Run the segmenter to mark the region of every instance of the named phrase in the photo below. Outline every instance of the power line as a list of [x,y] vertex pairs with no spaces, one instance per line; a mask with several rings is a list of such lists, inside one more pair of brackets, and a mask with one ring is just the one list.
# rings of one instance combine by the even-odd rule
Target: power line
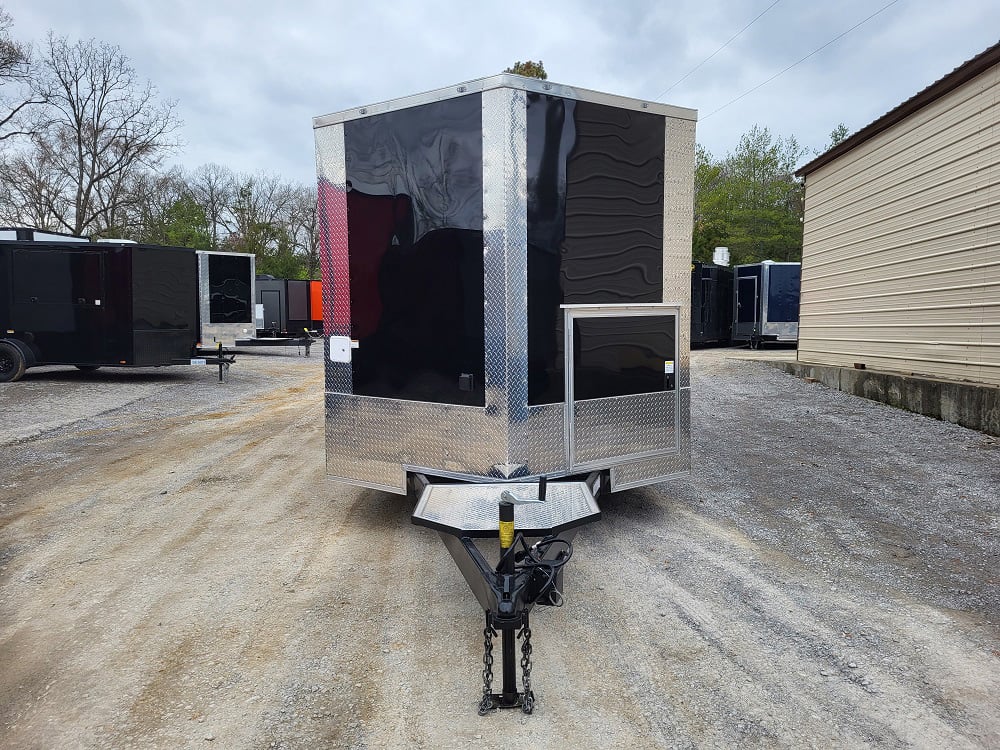
[[724,109],[769,83],[789,70],[795,67],[845,36],[884,11],[899,1],[897,0],[892,0],[878,10],[807,55],[769,78],[760,84],[752,88],[728,102],[712,112],[698,119],[702,121]]
[[671,90],[709,61],[754,24],[754,23],[782,0],[775,0],[768,7],[749,22],[744,27],[704,60],[689,71],[677,81],[657,96],[654,101],[660,100]]

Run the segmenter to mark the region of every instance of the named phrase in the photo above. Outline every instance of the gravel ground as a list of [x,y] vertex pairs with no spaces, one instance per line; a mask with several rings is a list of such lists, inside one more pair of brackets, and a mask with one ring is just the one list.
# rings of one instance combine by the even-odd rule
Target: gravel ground
[[566,575],[566,605],[536,610],[533,620],[535,713],[479,716],[482,613],[435,533],[410,525],[410,500],[333,483],[323,477],[322,358],[275,352],[241,356],[223,385],[210,367],[85,373],[58,367],[30,370],[22,382],[0,386],[0,746],[12,748],[490,748],[555,745],[601,748],[1000,747],[1000,440],[801,381],[731,349],[693,352],[692,478],[614,495],[603,503],[603,520],[580,531]]

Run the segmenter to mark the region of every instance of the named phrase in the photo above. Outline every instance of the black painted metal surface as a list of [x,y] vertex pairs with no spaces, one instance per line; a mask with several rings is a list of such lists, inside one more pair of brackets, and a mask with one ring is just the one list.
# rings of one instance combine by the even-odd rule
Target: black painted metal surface
[[169,364],[191,357],[198,335],[198,289],[197,260],[194,250],[137,245],[97,245],[89,243],[0,242],[0,327],[5,335],[22,341],[32,350],[35,364],[115,365],[152,366]]
[[601,304],[663,302],[662,262],[663,218],[664,120],[658,116],[596,104],[529,93],[527,107],[529,405],[564,401],[562,304]]
[[250,257],[240,257],[232,255],[216,255],[208,254],[207,258],[209,270],[209,306],[211,323],[242,323],[253,318],[252,307],[255,301],[251,298],[252,290],[250,285],[251,273],[251,264]]
[[[676,354],[675,317],[671,315],[644,315],[624,317],[578,317],[573,322],[574,354],[573,390],[575,401],[673,390]],[[665,373],[665,362],[671,362],[670,373]]]
[[397,399],[481,406],[485,404],[484,372],[483,175],[481,95],[476,94],[347,122],[344,128],[349,191],[347,197],[351,300],[351,336],[361,343],[353,353],[353,394]]
[[698,262],[694,262],[692,272],[691,318],[691,344],[726,343],[731,339],[733,316],[733,272],[731,268]]

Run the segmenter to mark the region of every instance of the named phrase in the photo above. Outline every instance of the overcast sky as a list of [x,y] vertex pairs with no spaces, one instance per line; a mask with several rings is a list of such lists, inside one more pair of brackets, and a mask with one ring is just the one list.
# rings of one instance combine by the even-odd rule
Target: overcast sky
[[[518,60],[542,60],[551,81],[698,109],[697,141],[721,158],[735,147],[741,134],[757,123],[818,151],[827,143],[830,131],[842,121],[854,132],[1000,39],[1000,3],[996,0],[897,0],[878,15],[825,48],[819,49],[887,4],[891,0],[778,0],[713,0],[599,0],[511,2],[389,2],[217,0],[0,0],[14,19],[13,38],[39,44],[50,30],[73,39],[94,38],[120,46],[141,76],[152,81],[164,97],[177,100],[185,146],[172,161],[191,169],[212,161],[239,171],[266,171],[303,184],[315,182],[312,117],[500,73]],[[734,104],[723,106],[816,50],[820,51]],[[758,20],[707,62],[703,62],[762,12]],[[702,62],[682,83],[670,87]]]

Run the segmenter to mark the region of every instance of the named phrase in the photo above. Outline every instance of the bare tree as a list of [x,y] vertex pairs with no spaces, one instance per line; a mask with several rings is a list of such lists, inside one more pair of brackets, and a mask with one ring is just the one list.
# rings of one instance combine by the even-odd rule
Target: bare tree
[[28,135],[32,132],[26,116],[32,107],[43,103],[43,97],[34,95],[30,87],[31,57],[31,48],[11,38],[10,31],[13,24],[13,18],[0,6],[0,142],[16,137]]
[[234,179],[230,207],[224,222],[230,236],[243,241],[256,236],[269,236],[285,226],[284,218],[291,202],[292,188],[278,176],[264,173],[253,175],[243,174],[237,175]]
[[66,203],[67,180],[41,153],[12,154],[0,162],[0,223],[27,226],[54,231],[64,228],[57,218],[68,210]]
[[175,102],[159,102],[155,87],[149,82],[141,83],[120,48],[91,40],[73,43],[50,34],[37,66],[35,77],[36,89],[47,101],[34,138],[34,146],[39,158],[50,161],[68,183],[67,206],[56,215],[61,226],[75,234],[110,228],[118,221],[117,215],[132,198],[125,188],[136,173],[157,168],[166,154],[178,145],[171,137],[180,124],[175,114]]
[[300,185],[292,189],[291,199],[287,219],[289,227],[289,233],[293,239],[294,247],[304,258],[306,272],[309,278],[318,278],[320,266],[319,259],[319,243],[316,189]]
[[223,239],[223,234],[226,230],[227,214],[233,202],[235,177],[230,169],[216,164],[206,164],[198,168],[188,179],[188,187],[192,196],[205,211],[208,223],[212,249],[218,249]]

